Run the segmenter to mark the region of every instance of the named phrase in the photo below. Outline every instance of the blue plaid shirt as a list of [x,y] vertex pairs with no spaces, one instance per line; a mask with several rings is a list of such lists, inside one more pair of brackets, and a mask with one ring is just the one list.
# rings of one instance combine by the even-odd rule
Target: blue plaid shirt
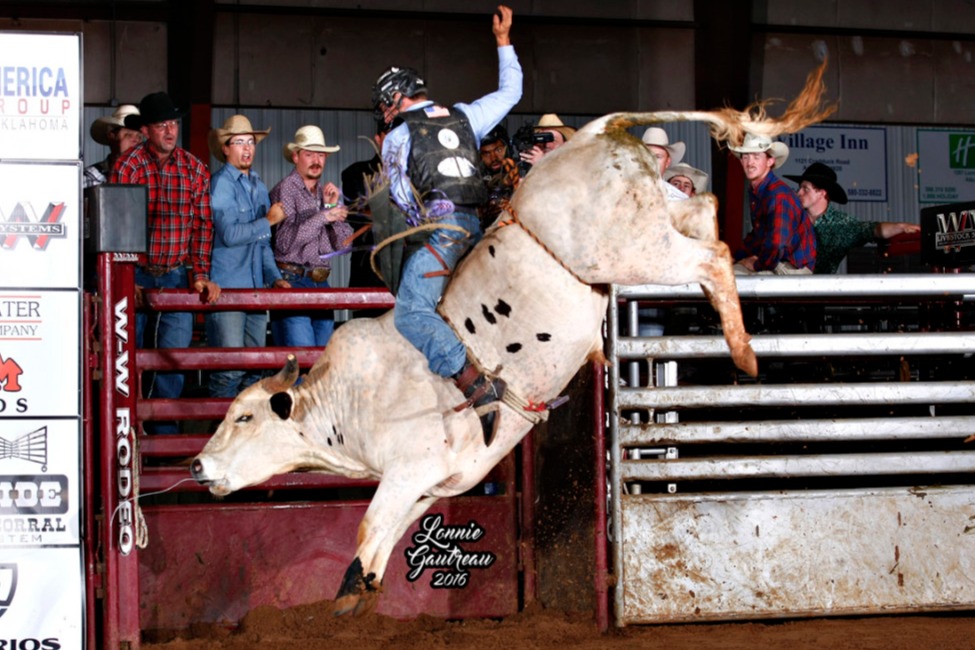
[[770,171],[756,189],[749,186],[750,209],[752,220],[752,230],[744,239],[743,248],[735,253],[735,261],[752,256],[757,256],[754,266],[756,271],[773,270],[781,262],[792,264],[796,269],[805,268],[814,269],[816,260],[816,240],[812,223],[804,211],[795,192]]

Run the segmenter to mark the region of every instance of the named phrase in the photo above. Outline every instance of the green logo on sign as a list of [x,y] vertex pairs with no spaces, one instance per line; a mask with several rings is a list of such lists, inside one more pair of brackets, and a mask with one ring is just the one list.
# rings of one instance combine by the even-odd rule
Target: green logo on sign
[[949,134],[949,166],[953,169],[975,169],[975,134],[967,133],[960,133],[958,134]]

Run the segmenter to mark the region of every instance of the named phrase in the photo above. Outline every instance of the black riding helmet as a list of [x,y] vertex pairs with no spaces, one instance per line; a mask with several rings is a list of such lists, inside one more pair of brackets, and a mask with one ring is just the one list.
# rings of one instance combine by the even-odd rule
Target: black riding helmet
[[418,94],[427,92],[424,81],[416,70],[406,67],[394,67],[389,68],[380,75],[372,90],[372,101],[377,120],[383,120],[383,106],[392,107],[394,103],[394,93],[399,92],[404,97],[411,98]]

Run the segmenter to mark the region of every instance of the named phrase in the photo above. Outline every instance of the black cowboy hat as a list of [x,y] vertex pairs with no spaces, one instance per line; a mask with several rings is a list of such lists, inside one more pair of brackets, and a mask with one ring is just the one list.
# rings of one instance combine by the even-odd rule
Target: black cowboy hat
[[803,172],[801,176],[791,175],[784,175],[785,178],[799,183],[807,181],[819,189],[825,190],[830,201],[840,204],[845,204],[849,201],[846,192],[837,182],[837,176],[833,169],[822,163],[817,162],[808,166]]
[[138,106],[140,114],[127,116],[124,124],[126,128],[137,130],[143,126],[166,121],[182,119],[184,113],[176,108],[168,94],[164,92],[156,92],[143,97]]

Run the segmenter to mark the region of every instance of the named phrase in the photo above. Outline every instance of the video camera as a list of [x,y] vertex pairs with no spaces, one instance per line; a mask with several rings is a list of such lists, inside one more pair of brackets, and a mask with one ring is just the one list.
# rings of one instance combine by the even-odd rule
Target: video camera
[[543,146],[547,143],[554,142],[554,134],[549,131],[535,132],[534,125],[530,122],[526,122],[515,133],[511,140],[513,158],[518,162],[519,170],[523,176],[531,167],[531,165],[520,160],[520,153],[528,151],[535,146]]

